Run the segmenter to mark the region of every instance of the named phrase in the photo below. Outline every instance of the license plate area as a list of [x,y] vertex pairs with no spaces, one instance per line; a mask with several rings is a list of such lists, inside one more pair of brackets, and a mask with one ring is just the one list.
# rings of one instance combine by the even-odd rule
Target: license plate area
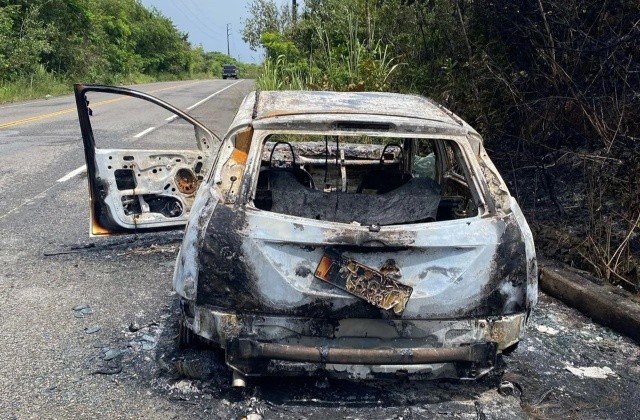
[[362,264],[348,257],[333,249],[327,249],[321,259],[314,273],[315,277],[362,299],[375,306],[385,310],[392,310],[397,314],[402,313],[410,297],[413,290],[410,286],[404,285],[376,270]]

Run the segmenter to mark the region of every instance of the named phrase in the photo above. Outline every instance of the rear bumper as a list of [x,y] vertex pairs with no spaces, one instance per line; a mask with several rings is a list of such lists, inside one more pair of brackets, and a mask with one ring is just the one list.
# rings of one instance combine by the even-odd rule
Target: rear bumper
[[476,378],[492,370],[500,353],[519,342],[527,318],[525,313],[501,317],[441,320],[359,319],[328,320],[309,318],[234,313],[201,306],[191,306],[185,309],[187,324],[195,333],[220,345],[226,352],[226,361],[230,368],[244,375],[307,375],[320,374],[339,377],[373,378],[388,374],[406,373],[429,378],[451,377],[456,378]]
[[390,365],[402,365],[425,364],[452,362],[464,362],[483,363],[496,357],[496,343],[477,343],[466,346],[439,348],[410,347],[406,348],[355,348],[331,347],[325,346],[317,347],[302,345],[296,345],[265,343],[247,339],[238,340],[239,358],[244,359],[271,359],[294,362],[327,363],[331,364]]

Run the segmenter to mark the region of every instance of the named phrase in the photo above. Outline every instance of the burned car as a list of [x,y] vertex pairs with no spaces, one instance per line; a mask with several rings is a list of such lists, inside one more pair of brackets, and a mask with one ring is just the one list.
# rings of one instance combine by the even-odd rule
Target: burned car
[[[428,378],[477,378],[493,369],[500,355],[513,349],[520,340],[529,313],[537,300],[537,267],[532,235],[522,213],[485,151],[480,134],[453,113],[424,97],[386,93],[284,92],[256,91],[245,98],[223,140],[187,114],[153,96],[123,88],[77,84],[75,90],[85,150],[91,201],[91,235],[186,227],[172,283],[181,300],[183,335],[193,334],[223,349],[226,363],[233,372],[235,383],[241,385],[247,376],[285,374],[367,378],[399,374]],[[169,112],[166,124],[185,123],[196,137],[193,149],[158,150],[97,147],[85,97],[91,92],[116,94],[148,100]]]

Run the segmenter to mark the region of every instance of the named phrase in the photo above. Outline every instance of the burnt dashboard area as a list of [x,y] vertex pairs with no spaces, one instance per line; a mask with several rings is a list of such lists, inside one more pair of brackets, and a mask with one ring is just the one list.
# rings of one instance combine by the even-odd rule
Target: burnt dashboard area
[[478,212],[473,199],[460,151],[453,141],[424,139],[357,136],[325,136],[279,134],[268,137],[262,148],[261,164],[253,204],[259,209],[289,215],[333,222],[378,226],[442,221],[475,216]]

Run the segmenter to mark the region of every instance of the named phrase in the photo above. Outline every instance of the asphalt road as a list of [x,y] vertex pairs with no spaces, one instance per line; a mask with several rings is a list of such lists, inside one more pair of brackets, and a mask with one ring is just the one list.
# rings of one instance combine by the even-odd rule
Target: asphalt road
[[[633,342],[593,323],[560,303],[544,296],[533,315],[526,339],[506,361],[502,376],[495,375],[477,383],[394,381],[365,382],[263,379],[238,392],[230,388],[230,375],[210,351],[199,349],[184,351],[176,349],[176,299],[171,289],[171,276],[181,232],[89,239],[88,234],[88,201],[82,147],[74,102],[71,96],[0,107],[0,391],[0,418],[243,418],[338,418],[401,419],[446,418],[491,419],[533,418],[640,418],[640,348]],[[209,98],[189,112],[218,134],[224,133],[244,95],[253,89],[253,82],[213,80],[159,83],[137,86],[184,109]],[[165,118],[170,114],[141,112],[130,100],[111,101],[100,96],[91,100],[95,121],[110,123],[120,133],[115,139],[146,148],[145,136],[135,137],[150,127],[150,116]]]

